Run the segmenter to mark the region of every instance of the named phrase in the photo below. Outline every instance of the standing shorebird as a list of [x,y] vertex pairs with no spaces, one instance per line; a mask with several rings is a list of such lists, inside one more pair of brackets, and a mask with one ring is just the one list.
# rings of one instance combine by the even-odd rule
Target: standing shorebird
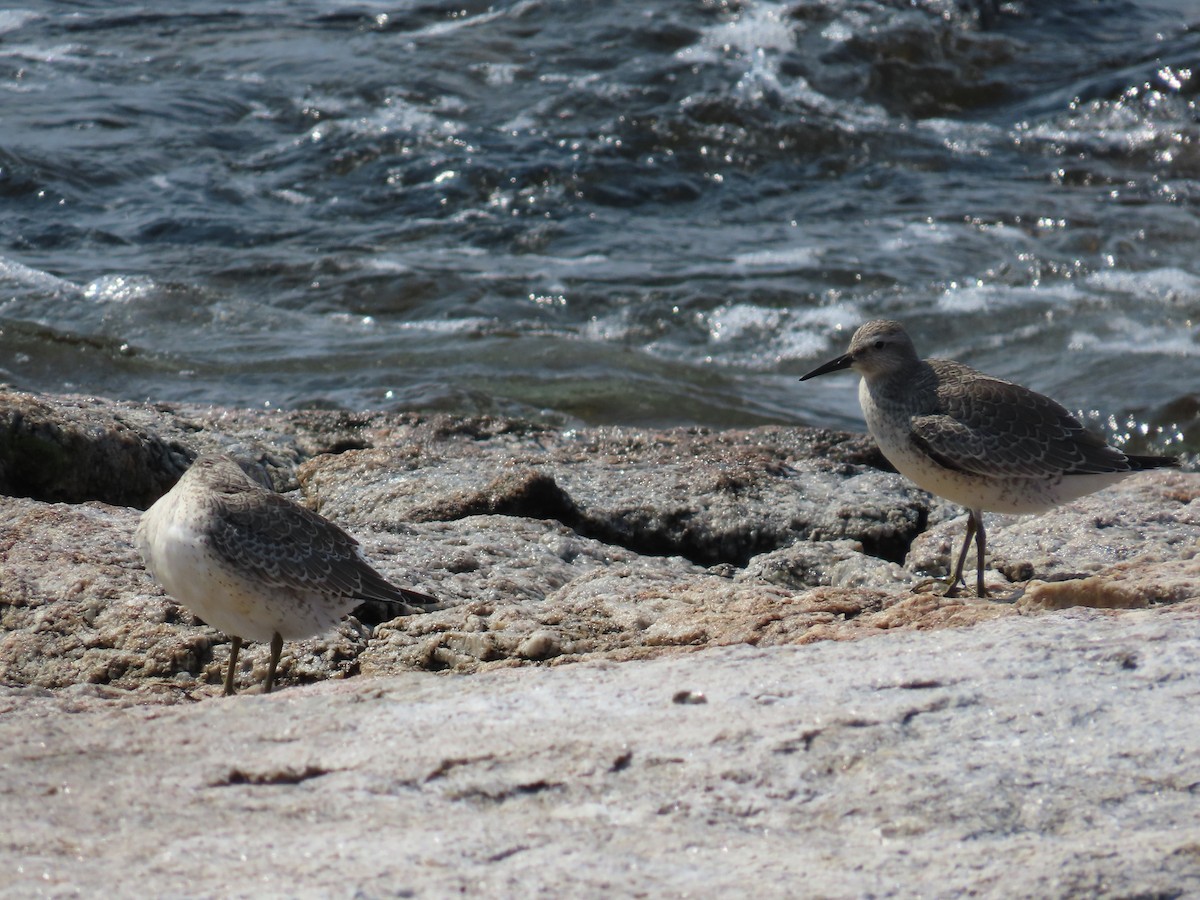
[[409,613],[438,602],[431,596],[391,585],[364,559],[357,541],[327,519],[254,482],[233,459],[219,455],[200,456],[173,488],[143,513],[134,540],[147,568],[166,591],[203,620],[233,638],[223,693],[233,695],[235,664],[244,639],[270,642],[271,655],[264,693],[272,690],[284,639],[300,639],[327,630],[364,599],[400,604]]
[[967,508],[967,532],[947,594],[956,594],[972,537],[977,541],[977,595],[984,597],[985,532],[982,511],[1018,514],[1042,512],[1108,486],[1136,471],[1180,465],[1174,457],[1126,455],[1086,429],[1065,408],[1049,398],[1017,384],[990,377],[953,360],[919,358],[909,336],[897,321],[878,320],[865,323],[854,333],[847,353],[802,376],[802,380],[850,368],[862,376],[858,397],[869,430],[885,457],[903,474],[923,489]]

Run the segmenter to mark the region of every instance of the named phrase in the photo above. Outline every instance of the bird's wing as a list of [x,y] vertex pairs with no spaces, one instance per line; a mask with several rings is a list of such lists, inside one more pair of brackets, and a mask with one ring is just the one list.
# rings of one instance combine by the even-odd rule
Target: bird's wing
[[911,438],[917,447],[947,468],[979,475],[1041,478],[1075,474],[1093,474],[1129,471],[1130,464],[1124,455],[1084,428],[1080,422],[1058,403],[1025,387],[967,371],[962,377],[971,379],[970,391],[952,384],[938,393],[943,414],[916,416],[911,419]]
[[363,558],[357,541],[335,524],[280,495],[255,488],[220,496],[220,514],[212,518],[217,524],[210,535],[211,545],[233,567],[267,583],[287,590],[427,606],[437,602],[432,597],[392,585]]

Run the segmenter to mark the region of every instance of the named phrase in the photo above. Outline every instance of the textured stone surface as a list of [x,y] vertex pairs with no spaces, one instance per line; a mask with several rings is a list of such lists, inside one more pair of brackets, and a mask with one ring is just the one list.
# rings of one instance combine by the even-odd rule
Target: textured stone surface
[[[0,895],[419,896],[955,896],[1180,896],[1200,893],[1196,687],[1200,650],[1200,474],[1152,472],[1040,518],[989,521],[991,580],[1012,602],[943,598],[923,576],[945,571],[965,527],[958,512],[889,474],[864,438],[788,427],[735,432],[608,430],[561,433],[511,420],[164,407],[0,393],[0,492],[0,537],[0,869]],[[363,606],[328,635],[285,644],[277,694],[218,697],[229,641],[161,593],[130,545],[139,514],[199,452],[218,449],[258,462],[272,483],[346,526],[385,576],[442,598],[444,609],[383,622],[380,607]],[[240,658],[243,679],[262,683],[267,648],[250,644]]]
[[496,514],[555,519],[596,540],[655,555],[681,555],[705,565],[726,562],[742,566],[751,556],[802,540],[856,539],[875,555],[899,560],[928,518],[928,498],[895,475],[842,460],[844,449],[822,432],[774,429],[712,433],[680,429],[664,432],[607,429],[583,436],[576,433],[432,445],[428,442],[315,458],[300,468],[299,477],[307,498],[323,514],[348,524],[367,523],[396,527],[409,523]]
[[156,429],[162,419],[151,410],[80,398],[45,398],[0,389],[0,493],[56,501],[76,502],[91,499],[144,507],[166,491],[186,468],[189,458],[180,442],[161,436]]
[[[259,461],[272,479],[358,536],[370,558],[393,580],[438,595],[446,609],[382,624],[386,609],[367,606],[330,634],[286,646],[280,673],[283,684],[420,668],[471,671],[537,662],[554,664],[602,656],[637,659],[669,650],[745,642],[761,646],[970,624],[1001,616],[1071,606],[1132,607],[1181,602],[1200,594],[1200,475],[1150,472],[1042,517],[989,521],[993,584],[1016,604],[948,600],[930,592],[924,575],[945,572],[964,527],[953,511],[871,464],[879,461],[861,438],[820,431],[774,428],[724,432],[611,429],[559,433],[526,423],[488,419],[184,409],[10,393],[0,396],[11,422],[43,421],[39,434],[61,437],[63,455],[85,440],[100,448],[88,459],[117,460],[120,448],[143,439],[154,457],[182,467],[194,451],[219,447]],[[145,693],[210,690],[227,658],[228,640],[167,599],[146,575],[130,543],[138,510],[96,502],[63,504],[0,496],[0,680],[56,688],[79,683],[111,684]],[[246,668],[262,667],[266,650],[251,646],[241,661]],[[168,468],[159,468],[132,493],[143,494]],[[70,481],[69,496],[90,482]]]
[[1200,605],[1193,603],[1135,612],[1076,610],[873,640],[765,648],[714,648],[640,661],[510,669],[477,676],[419,673],[328,682],[276,693],[164,706],[110,687],[0,690],[3,896],[129,894],[168,896],[741,896],[892,896],[1181,897],[1200,893],[1200,833],[1196,826],[1200,725],[1195,683],[1200,660]]
[[[1200,892],[1196,676],[1200,648],[1200,474],[1151,472],[1039,518],[988,520],[992,583],[1010,602],[943,598],[925,576],[946,572],[965,525],[957,510],[904,484],[863,437],[800,429],[557,432],[512,420],[146,406],[0,392],[0,492],[0,533],[0,797],[0,895],[419,896],[796,896],[1183,896]],[[278,694],[218,697],[229,641],[165,596],[145,573],[130,542],[140,512],[198,453],[218,448],[257,462],[268,479],[349,529],[385,576],[440,597],[444,609],[388,621],[366,606],[327,635],[285,645]],[[267,648],[250,644],[240,657],[244,679],[261,683]]]

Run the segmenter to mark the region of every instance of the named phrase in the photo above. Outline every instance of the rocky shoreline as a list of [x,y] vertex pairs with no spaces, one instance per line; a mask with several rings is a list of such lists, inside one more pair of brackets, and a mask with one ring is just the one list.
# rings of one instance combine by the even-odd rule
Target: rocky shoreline
[[[1000,764],[976,715],[981,684],[1009,685],[987,703],[1029,716],[1028,679],[1047,712],[1081,675],[1069,666],[1096,638],[1133,663],[1099,667],[1152,724],[1140,748],[1192,741],[1171,775],[1180,804],[1200,783],[1193,752],[1200,719],[1194,693],[1200,612],[1200,476],[1193,471],[1144,473],[1039,518],[989,520],[990,587],[1010,602],[944,598],[921,582],[946,571],[963,526],[962,513],[894,475],[866,436],[777,426],[738,431],[551,428],[514,420],[328,411],[274,412],[140,404],[0,391],[0,729],[15,752],[0,785],[13,808],[55,811],[43,828],[4,824],[8,868],[35,856],[53,877],[26,871],[11,894],[110,891],[120,869],[154,859],[152,824],[129,825],[149,856],[114,855],[113,869],[78,867],[73,832],[96,851],[107,809],[100,792],[77,782],[101,778],[118,747],[136,753],[142,730],[155,762],[127,773],[116,791],[195,779],[254,808],[239,825],[230,817],[209,850],[230,865],[193,885],[195,893],[232,896],[235,872],[281,894],[436,895],[477,885],[568,889],[575,869],[600,872],[606,851],[589,855],[588,826],[617,852],[623,816],[639,828],[669,822],[663,861],[643,860],[646,881],[614,868],[610,887],[621,893],[716,895],[722,879],[684,877],[691,844],[713,827],[731,841],[723,864],[762,894],[786,897],[804,871],[824,872],[820,896],[1001,890],[995,861],[973,876],[962,845],[945,852],[948,883],[931,882],[931,809],[868,814],[855,837],[878,858],[848,863],[831,843],[780,862],[782,831],[811,837],[818,822],[798,825],[816,792],[828,827],[849,781],[842,816],[851,816],[894,738],[906,747],[910,729],[899,706],[875,721],[882,739],[796,767],[718,771],[730,747],[717,726],[725,713],[748,762],[791,740],[797,760],[809,756],[830,723],[863,717],[855,705],[888,683],[930,701],[948,733],[967,727],[966,744],[947,754],[932,728],[924,738],[945,763],[937,774],[950,793],[983,790],[975,765],[997,765],[1021,781],[1013,760]],[[160,592],[130,544],[140,511],[170,486],[197,453],[218,449],[258,463],[264,478],[352,532],[385,576],[439,597],[439,611],[389,620],[387,609],[362,607],[333,633],[284,646],[279,695],[218,699],[229,642]],[[281,845],[256,861],[229,862],[239,842],[255,842],[319,783],[323,804],[351,803],[378,778],[425,822],[411,826],[421,866],[397,871],[395,856],[338,883],[305,882]],[[1194,831],[1159,877],[1115,857],[1055,855],[1064,822],[1017,816],[1002,846],[1026,855],[1020,882],[1039,895],[1111,896],[1200,890],[1200,839]],[[680,780],[676,809],[701,810],[713,791],[745,795],[774,836],[751,840],[759,825],[694,812],[650,815],[636,797],[646,784],[612,775],[684,750],[654,749],[655,729],[613,711],[614,691],[644,698],[670,721],[695,704],[704,728],[674,737],[713,782]],[[1042,740],[1063,741],[1100,773],[1125,765],[1127,721],[1105,705],[1106,714],[1069,722],[1057,713]],[[430,816],[453,822],[474,810],[479,851],[468,859],[431,850]],[[368,709],[387,713],[394,747],[354,750],[339,738],[329,764],[328,729],[370,731]],[[450,735],[424,732],[415,756],[407,734],[432,710],[488,735],[455,750]],[[598,708],[591,720],[547,709],[527,734],[496,719],[526,720],[548,688]],[[1076,809],[1054,788],[1065,818],[1086,831],[1105,808],[1138,803],[1133,775],[1129,797],[1097,799],[1083,788]],[[792,718],[761,714],[763,689],[722,681],[724,670],[759,679],[780,670],[767,694],[791,697]],[[170,893],[184,883],[166,862],[138,875],[141,889]],[[94,804],[78,818],[64,793],[37,794],[58,772]],[[949,646],[966,667],[1003,666],[962,676],[972,688],[942,689],[957,677],[941,654]],[[539,819],[544,835],[505,855],[499,833],[527,834]],[[240,660],[260,682],[267,648],[250,645]],[[347,814],[338,838],[352,845],[371,826]],[[1175,836],[1195,827],[1191,814],[1155,823]],[[109,728],[114,747],[62,755],[62,746],[92,747]],[[915,658],[937,661],[935,674],[901,672]],[[1155,695],[1148,668],[1177,687]],[[547,820],[570,821],[560,847]],[[471,771],[487,786],[453,787]],[[901,688],[906,680],[937,682],[937,689]],[[919,778],[915,752],[901,780]],[[580,883],[599,897],[603,879]],[[1092,735],[1103,719],[1113,739]]]

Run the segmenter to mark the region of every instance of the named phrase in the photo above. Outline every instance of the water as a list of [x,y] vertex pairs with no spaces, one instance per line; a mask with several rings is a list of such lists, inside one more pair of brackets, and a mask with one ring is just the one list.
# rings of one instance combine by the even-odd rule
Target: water
[[248,406],[411,409],[514,414],[564,422],[724,426],[779,422],[862,428],[852,376],[800,385],[797,376],[842,350],[854,325],[879,315],[903,319],[925,355],[952,356],[1052,395],[1118,437],[1167,449],[1200,448],[1200,114],[1200,11],[1192,0],[983,4],[855,0],[710,2],[653,0],[385,3],[267,2],[126,5],[88,0],[0,11],[0,379],[25,389]]

